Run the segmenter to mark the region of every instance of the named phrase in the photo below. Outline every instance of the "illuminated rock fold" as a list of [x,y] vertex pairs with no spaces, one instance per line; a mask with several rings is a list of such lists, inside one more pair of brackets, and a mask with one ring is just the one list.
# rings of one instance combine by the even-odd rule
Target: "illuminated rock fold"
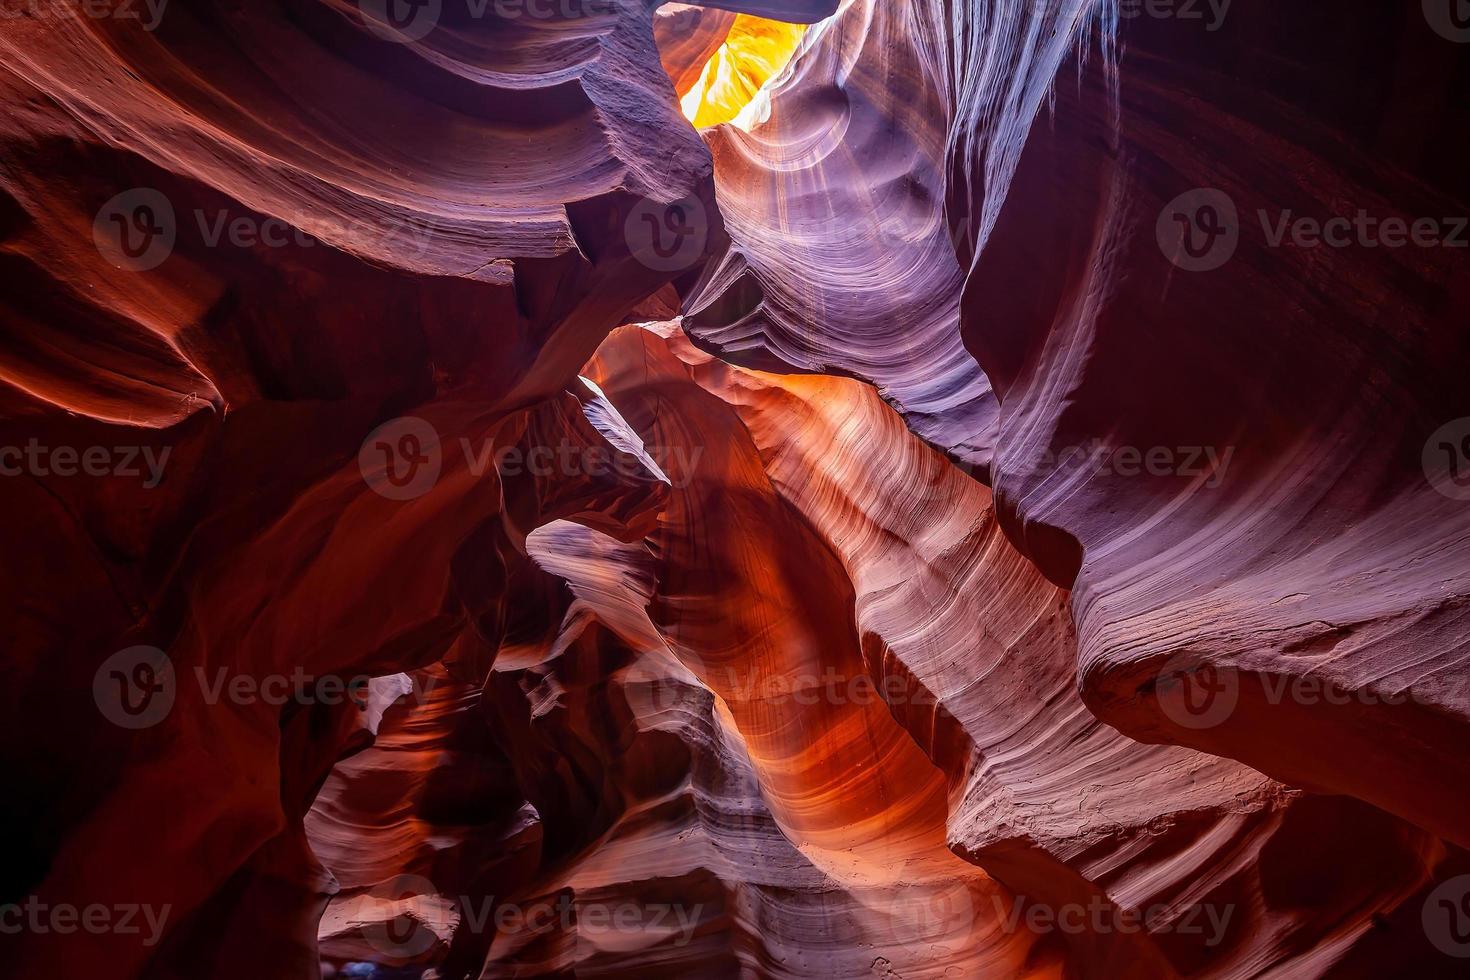
[[[458,3],[179,0],[163,5],[34,0],[0,16],[0,495],[11,633],[4,700],[13,862],[0,876],[0,977],[1054,977],[1457,976],[1466,894],[1470,421],[1465,228],[1470,44],[1453,16],[1428,2],[1353,13],[1311,4],[1136,5],[1110,0]],[[144,931],[9,927],[11,910],[143,909]]]

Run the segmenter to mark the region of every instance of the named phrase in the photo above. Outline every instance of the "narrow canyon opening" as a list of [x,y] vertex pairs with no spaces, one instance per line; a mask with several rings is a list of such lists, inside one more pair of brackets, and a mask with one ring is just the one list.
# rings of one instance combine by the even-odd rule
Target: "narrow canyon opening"
[[1469,759],[1470,401],[1465,388],[1470,134],[1470,31],[1437,3],[1355,13],[1253,0],[1200,4],[1081,0],[497,0],[103,3],[33,0],[0,17],[1,476],[14,632],[3,711],[16,802],[4,819],[20,858],[0,876],[0,977],[431,979],[518,977],[1094,978],[1458,976],[1470,952]]

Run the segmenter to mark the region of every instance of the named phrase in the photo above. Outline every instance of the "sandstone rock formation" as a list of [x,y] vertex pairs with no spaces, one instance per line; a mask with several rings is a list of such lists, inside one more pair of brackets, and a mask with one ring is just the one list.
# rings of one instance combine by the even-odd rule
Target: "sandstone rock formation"
[[6,699],[12,860],[0,880],[0,977],[1066,977],[1459,976],[1470,953],[1469,693],[1470,391],[1458,376],[1470,353],[1466,79],[1470,39],[1447,2],[1345,12],[1319,3],[1134,4],[1123,0],[727,0],[659,6],[634,0],[305,0],[0,3],[0,332],[0,471],[12,629]]
[[[1457,750],[1470,715],[1467,667],[1470,511],[1444,490],[1443,428],[1470,414],[1470,393],[1457,375],[1470,350],[1464,315],[1470,252],[1450,241],[1470,185],[1430,149],[1436,132],[1464,130],[1465,109],[1400,96],[1464,68],[1464,47],[1435,33],[1434,4],[1378,12],[1346,23],[1331,10],[1237,3],[1218,30],[1142,18],[1124,26],[1125,56],[1108,49],[1085,61],[1058,55],[1053,108],[1023,143],[996,138],[1040,105],[1002,105],[986,93],[951,167],[971,192],[950,194],[951,218],[971,231],[962,332],[1004,402],[994,480],[1002,518],[1015,542],[1055,581],[1074,586],[1080,685],[1091,709],[1132,736],[1229,755],[1299,787],[1359,797],[1463,846],[1467,842],[1465,757]],[[1197,727],[1172,720],[1157,678],[1173,664],[1221,672],[1239,706],[1218,724]],[[1212,448],[1221,463],[1212,475],[1132,473],[1055,461],[1070,447],[1098,444],[1140,451]],[[995,71],[1036,63],[1049,53],[1025,40],[1034,15],[1014,3],[1005,39],[973,37],[971,51]],[[1424,219],[1438,231],[1398,248],[1391,221],[1410,227]],[[1304,217],[1327,230],[1321,244],[1298,222]],[[1309,687],[1300,697],[1278,692],[1301,681]]]

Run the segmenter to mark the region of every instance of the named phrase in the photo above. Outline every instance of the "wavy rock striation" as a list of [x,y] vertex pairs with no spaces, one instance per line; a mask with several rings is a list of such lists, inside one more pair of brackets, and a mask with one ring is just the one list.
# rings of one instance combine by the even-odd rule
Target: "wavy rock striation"
[[[0,17],[1,490],[13,636],[3,713],[14,802],[2,819],[16,859],[0,875],[0,976],[243,977],[1186,977],[1457,975],[1465,858],[1470,402],[1456,371],[1470,353],[1463,247],[1466,37],[1433,3],[1342,15],[1320,4],[1131,5],[1114,0],[1043,0],[500,4],[182,0],[163,6],[34,0]],[[11,913],[144,910],[148,930],[45,928]]]
[[[606,331],[672,276],[646,262],[634,215],[683,198],[712,200],[708,154],[680,117],[641,4],[616,4],[594,18],[461,23],[451,15],[417,40],[345,3],[173,5],[155,31],[125,17],[89,18],[51,0],[4,22],[0,148],[3,224],[6,444],[145,448],[166,463],[154,487],[122,476],[84,480],[35,471],[0,486],[8,509],[33,519],[6,523],[6,546],[37,559],[7,568],[4,591],[24,614],[10,664],[24,682],[5,699],[10,745],[49,744],[47,756],[6,753],[22,787],[15,830],[29,858],[7,875],[5,893],[46,902],[167,907],[165,934],[154,947],[113,931],[83,943],[53,932],[23,934],[6,970],[21,975],[306,975],[316,970],[315,931],[327,881],[307,847],[301,822],[317,787],[363,727],[352,703],[235,697],[220,682],[385,675],[434,662],[468,630],[493,651],[504,626],[503,582],[527,530],[565,516],[629,534],[638,508],[659,499],[648,480],[620,488],[499,477],[483,456],[531,437],[603,445],[594,396],[560,396]],[[162,684],[158,716],[121,729],[105,717],[112,679]],[[54,703],[24,695],[35,688],[66,692]]]
[[706,133],[715,161],[719,204],[731,242],[684,301],[685,327],[699,343],[733,361],[765,369],[834,372],[871,380],[917,432],[970,467],[988,467],[996,405],[989,384],[961,343],[957,329],[962,276],[943,217],[948,79],[943,68],[942,19],[930,20],[909,6],[846,0],[834,18],[811,30],[793,61],[764,94],[759,121]]
[[[1451,366],[1465,359],[1459,248],[1405,247],[1412,226],[1442,246],[1465,207],[1465,181],[1428,150],[1430,134],[1462,111],[1424,112],[1409,86],[1442,87],[1466,65],[1451,26],[1428,5],[1343,22],[1325,9],[1281,12],[1253,2],[1198,16],[1155,16],[1103,0],[1077,4],[993,3],[923,11],[953,30],[939,33],[850,4],[798,56],[772,95],[772,118],[747,134],[727,127],[710,134],[733,243],[685,304],[691,336],[720,355],[765,368],[833,369],[873,380],[915,430],[995,484],[1002,527],[1054,582],[1074,589],[1082,689],[1089,708],[1134,737],[1233,756],[1294,785],[1358,797],[1462,845],[1466,835],[1455,745],[1463,722],[1467,516],[1453,482],[1467,462],[1457,437],[1469,409]],[[986,419],[946,410],[937,429],[909,408],[925,395],[949,391],[951,356],[848,330],[879,304],[856,301],[872,270],[893,254],[874,233],[810,254],[804,216],[821,229],[828,180],[808,174],[905,158],[898,147],[929,131],[948,156],[944,174],[911,169],[933,192],[908,227],[945,217],[963,272],[962,335],[1004,408],[986,396]],[[941,106],[873,151],[826,154],[880,88],[860,81],[907,51],[922,52]],[[886,324],[933,325],[910,336],[951,337],[913,301]],[[896,394],[893,371],[921,378],[915,398]],[[878,202],[841,227],[883,226]],[[964,452],[970,446],[1004,445],[992,474],[985,454]],[[851,175],[829,181],[846,191],[874,183]],[[1218,694],[1219,717],[1188,709]],[[828,125],[803,127],[822,103]],[[1244,323],[1272,323],[1258,339]]]
[[[1391,916],[1463,864],[1432,836],[1350,799],[1305,796],[1236,763],[1180,748],[1141,746],[1089,715],[1072,683],[1075,641],[1065,596],[1014,550],[1000,531],[988,493],[911,435],[872,390],[848,380],[765,374],[733,368],[698,352],[673,328],[615,331],[591,367],[640,429],[650,404],[658,413],[646,439],[686,437],[693,417],[732,416],[759,454],[761,470],[742,479],[774,492],[799,515],[799,528],[838,563],[839,592],[852,591],[851,623],[823,627],[824,637],[855,629],[856,661],[831,654],[783,689],[816,688],[822,705],[882,704],[948,778],[948,845],[1031,903],[1050,909],[1096,905],[1105,921],[1147,920],[1146,930],[1060,933],[1072,948],[1072,970],[1103,977],[1145,968],[1149,975],[1250,975],[1268,968],[1318,973],[1331,969],[1370,972],[1382,962],[1381,929],[1396,930],[1399,957],[1440,958],[1414,935],[1419,923]],[[677,603],[675,649],[707,677],[737,675],[750,643],[708,653],[679,641],[700,618],[681,591],[684,579],[666,576],[651,608]],[[1298,917],[1302,898],[1279,884],[1297,878],[1320,885],[1309,922]],[[1353,850],[1376,855],[1373,870],[1346,872],[1337,849],[1351,839]],[[744,564],[779,576],[782,550]],[[712,465],[695,476],[728,483],[719,496],[727,501],[739,491]],[[1321,850],[1304,842],[1329,833],[1335,845]],[[867,796],[849,774],[842,796]],[[818,618],[809,599],[797,619]],[[706,517],[690,524],[705,533],[715,522]],[[760,532],[747,527],[740,540],[760,541]],[[974,909],[977,922],[1001,908]]]
[[[1430,140],[1465,110],[1439,101],[1431,117],[1414,91],[1464,74],[1464,50],[1438,34],[1421,9],[1406,7],[1344,21],[1325,9],[1244,2],[1217,26],[1141,19],[1124,24],[1121,56],[1112,52],[1116,10],[1098,3],[1059,31],[1105,51],[1081,61],[1033,39],[1042,23],[1027,4],[996,4],[1004,32],[978,20],[969,26],[963,120],[954,139],[950,217],[974,246],[963,306],[964,338],[1003,399],[994,481],[1001,518],[1012,538],[1056,582],[1074,586],[1082,690],[1089,707],[1130,735],[1232,756],[1293,785],[1359,797],[1463,846],[1467,841],[1462,743],[1466,721],[1470,513],[1454,493],[1455,422],[1470,412],[1455,366],[1466,358],[1465,249],[1392,246],[1393,224],[1464,212],[1470,187],[1430,149]],[[1181,699],[1200,684],[1219,690],[1219,710],[1193,715]],[[987,77],[1020,72],[1025,97],[1002,102]],[[1329,242],[1300,234],[1302,217],[1329,228]],[[1045,92],[1053,104],[1033,126]]]

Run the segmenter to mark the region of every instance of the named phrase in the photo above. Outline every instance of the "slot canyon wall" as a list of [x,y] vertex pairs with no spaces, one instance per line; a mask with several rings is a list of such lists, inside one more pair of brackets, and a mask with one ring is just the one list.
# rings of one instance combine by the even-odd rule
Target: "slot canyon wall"
[[7,861],[0,879],[0,977],[1460,977],[1470,962],[1470,606],[1470,100],[1470,29],[1454,3],[1068,0],[724,0],[697,5],[618,0],[15,0],[0,0],[0,496],[5,506]]

